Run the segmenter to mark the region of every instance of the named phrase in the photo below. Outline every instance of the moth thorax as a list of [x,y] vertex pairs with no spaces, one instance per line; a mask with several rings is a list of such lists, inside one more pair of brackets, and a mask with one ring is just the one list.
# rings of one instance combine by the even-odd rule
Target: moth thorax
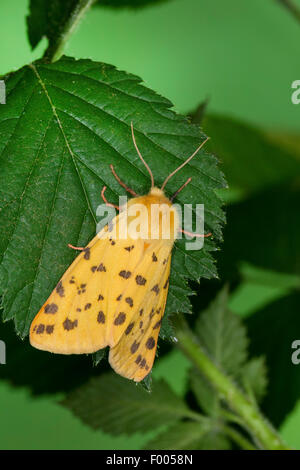
[[128,227],[130,234],[128,234],[134,238],[141,238],[148,241],[161,239],[166,241],[166,243],[173,243],[177,236],[179,225],[179,218],[176,208],[172,204],[170,200],[166,197],[161,189],[154,187],[147,195],[131,199],[128,204]]
[[178,214],[176,208],[169,201],[167,202],[159,200],[160,201],[152,201],[150,210],[151,216],[149,220],[150,229],[149,232],[149,238],[154,239],[161,239],[173,243],[177,236],[178,228]]

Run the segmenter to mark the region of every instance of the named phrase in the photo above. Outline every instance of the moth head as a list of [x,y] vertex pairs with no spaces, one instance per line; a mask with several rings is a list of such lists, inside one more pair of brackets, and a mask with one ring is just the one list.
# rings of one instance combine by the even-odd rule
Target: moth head
[[179,219],[176,207],[172,203],[165,195],[163,190],[154,186],[147,195],[133,198],[128,202],[126,209],[126,215],[128,223],[128,233],[134,238],[141,238],[150,243],[152,240],[163,240],[167,243],[173,244],[179,232]]
[[[179,192],[183,190],[191,180],[191,176],[170,198],[167,198],[164,192],[166,186],[169,180],[188,163],[189,163],[200,150],[209,138],[205,139],[190,157],[187,158],[183,163],[167,176],[160,189],[155,185],[153,174],[149,166],[142,156],[136,142],[132,122],[131,127],[132,138],[134,145],[139,157],[149,173],[151,180],[151,187],[147,196],[139,196],[120,179],[116,173],[112,165],[110,165],[112,172],[119,183],[130,193],[134,196],[122,210],[124,209],[128,223],[133,229],[132,238],[142,238],[146,240],[161,239],[168,241],[173,244],[177,236],[179,231],[191,235],[204,237],[212,235],[210,233],[206,235],[199,234],[195,235],[182,229],[179,223],[179,216],[176,208],[172,202]],[[103,202],[107,202],[102,191]],[[138,232],[138,236],[134,236],[134,232]],[[109,204],[117,208],[117,206]]]

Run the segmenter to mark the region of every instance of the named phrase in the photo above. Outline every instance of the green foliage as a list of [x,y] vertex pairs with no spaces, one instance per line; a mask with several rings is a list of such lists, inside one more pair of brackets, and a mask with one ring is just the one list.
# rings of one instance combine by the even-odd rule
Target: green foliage
[[253,355],[265,354],[268,371],[269,386],[262,405],[267,415],[277,427],[280,425],[286,416],[293,408],[299,399],[300,382],[299,367],[293,364],[291,358],[293,350],[291,346],[294,339],[299,339],[300,323],[299,313],[300,295],[297,290],[269,304],[262,308],[247,319],[247,323],[250,340],[250,350]]
[[97,0],[95,6],[106,6],[112,8],[131,8],[136,9],[144,7],[150,5],[157,5],[155,4],[163,3],[170,0]]
[[[300,236],[300,223],[298,215],[298,210],[300,202],[300,191],[297,182],[291,182],[263,190],[245,200],[231,205],[227,211],[228,224],[224,236],[225,241],[223,254],[218,265],[221,279],[235,281],[242,261],[265,270],[274,271],[287,274],[299,274],[300,254],[298,247]],[[299,173],[295,173],[295,180]]]
[[[136,8],[161,3],[166,0],[30,0],[30,11],[27,20],[29,41],[33,49],[46,36],[49,46],[42,60],[6,76],[7,106],[0,106],[0,231],[0,278],[5,320],[13,319],[17,334],[25,338],[32,319],[76,254],[67,249],[67,243],[85,245],[94,234],[101,187],[106,183],[108,197],[114,203],[123,192],[110,173],[109,164],[114,163],[121,177],[138,192],[145,193],[149,187],[149,176],[135,154],[130,135],[130,122],[133,121],[139,145],[159,185],[168,173],[192,153],[204,136],[198,127],[170,110],[171,103],[143,86],[139,78],[102,63],[64,58],[53,64],[46,64],[59,58],[63,46],[85,11],[91,6]],[[223,249],[219,256],[219,277],[233,290],[242,286],[244,281],[281,287],[287,295],[254,313],[247,320],[249,343],[244,324],[227,306],[230,299],[229,287],[220,290],[220,281],[206,283],[205,279],[216,278],[216,271],[211,254],[216,248],[213,240],[207,240],[204,249],[198,252],[185,251],[183,241],[178,242],[174,251],[171,282],[166,313],[160,335],[176,344],[176,333],[167,319],[176,312],[192,312],[190,297],[194,293],[193,310],[200,313],[193,326],[198,342],[226,382],[229,377],[257,411],[257,402],[277,426],[298,401],[300,384],[297,369],[291,362],[291,345],[300,327],[298,318],[299,296],[299,249],[300,227],[298,214],[300,202],[299,181],[299,138],[269,135],[254,127],[231,118],[205,114],[209,103],[205,102],[190,117],[194,123],[201,123],[211,139],[204,152],[168,184],[168,193],[172,194],[190,175],[194,180],[178,198],[181,203],[205,202],[207,227],[218,241],[222,239],[221,230],[224,219],[219,196],[230,202]],[[34,394],[68,392],[63,404],[86,424],[115,435],[153,430],[158,434],[146,444],[149,449],[205,449],[254,448],[248,440],[249,428],[213,382],[208,381],[201,368],[190,367],[186,397],[178,397],[164,381],[152,381],[151,374],[138,386],[111,373],[100,375],[87,356],[63,357],[35,350],[17,338],[10,322],[0,327],[11,355],[8,364],[1,372],[1,378],[19,386],[29,386]],[[208,149],[220,156],[231,190],[224,192],[224,179]],[[108,367],[103,359],[107,351],[102,349],[93,356],[94,366],[102,362],[101,371]],[[202,278],[202,284],[190,283]]]
[[[211,136],[208,146],[214,153],[220,157],[222,164],[222,168],[227,177],[231,189],[238,191],[241,198],[244,198],[255,192],[281,184],[296,178],[299,173],[300,163],[291,152],[277,146],[259,129],[232,118],[210,114],[205,116],[201,123],[209,136]],[[199,117],[193,121],[199,123]]]
[[247,352],[247,341],[245,329],[239,317],[231,313],[227,307],[228,299],[228,289],[224,288],[217,296],[215,300],[210,305],[208,309],[199,316],[196,325],[196,332],[201,343],[215,363],[229,374],[239,371],[245,362]]
[[[113,435],[125,433],[145,432],[151,429],[157,429],[158,434],[146,444],[147,449],[227,449],[231,447],[232,441],[240,444],[239,438],[243,439],[242,435],[228,424],[227,405],[223,398],[198,370],[191,368],[190,373],[190,389],[196,399],[198,411],[191,409],[185,401],[174,394],[165,381],[154,381],[151,395],[141,388],[111,373],[102,375],[92,380],[68,394],[62,405],[68,408],[86,424],[95,429],[99,428]],[[224,287],[206,311],[201,313],[195,330],[199,341],[206,349],[214,363],[227,374],[231,374],[244,390],[248,397],[256,403],[255,397],[261,398],[266,388],[266,370],[262,358],[252,358],[247,363],[247,344],[245,328],[238,317],[231,313],[227,307],[228,297],[228,290]],[[199,409],[205,412],[206,416],[200,414]],[[232,414],[237,422],[239,418]],[[167,429],[161,430],[163,424]]]
[[[228,307],[228,288],[224,287],[218,294],[206,310],[198,317],[195,330],[200,343],[214,363],[227,375],[230,375],[244,390],[248,397],[254,400],[260,400],[265,392],[267,383],[265,362],[262,357],[250,359],[247,363],[248,351],[248,340],[245,327],[239,317],[231,312]],[[219,394],[201,373],[195,369],[190,369],[190,385],[199,405],[207,414],[218,418],[222,413],[222,405]]]
[[69,19],[80,2],[80,0],[30,0],[29,14],[27,20],[28,37],[32,48],[35,48],[43,37],[47,37],[49,44],[55,43],[59,35],[60,35]]
[[86,424],[95,429],[100,428],[109,433],[115,435],[124,434],[131,434],[137,431],[142,432],[146,432],[151,429],[174,423],[179,419],[187,416],[189,412],[187,405],[178,397],[174,394],[167,384],[162,380],[155,383],[151,394],[148,393],[139,386],[112,373],[108,373],[95,378],[85,385],[70,393],[67,398],[61,403],[68,408]]
[[213,449],[217,450],[221,449],[228,450],[231,446],[227,438],[221,434],[217,427],[215,429],[212,422],[201,424],[193,422],[182,422],[184,423],[176,424],[166,431],[161,433],[147,444],[145,448],[152,450],[196,450],[194,449],[203,450],[209,450]]
[[[76,254],[67,247],[68,243],[85,246],[95,233],[97,207],[101,201],[100,192],[104,184],[108,187],[106,195],[113,202],[117,202],[117,196],[125,193],[112,175],[109,165],[113,163],[121,178],[142,195],[149,191],[149,177],[133,146],[129,123],[133,121],[138,145],[153,171],[157,185],[161,184],[167,174],[193,152],[203,137],[198,127],[170,110],[171,103],[140,84],[138,77],[117,70],[111,66],[86,60],[64,58],[53,64],[36,63],[12,74],[6,79],[9,106],[0,107],[1,197],[0,228],[3,234],[0,244],[1,266],[1,288],[3,295],[4,320],[14,319],[17,332],[23,337],[27,335],[30,323]],[[221,236],[221,224],[224,220],[220,201],[215,194],[215,189],[225,184],[214,158],[202,151],[201,155],[171,180],[166,190],[172,194],[192,173],[194,181],[178,196],[178,202],[205,202],[207,230],[211,230],[216,238]],[[185,279],[209,278],[217,274],[210,251],[215,249],[213,241],[207,241],[201,251],[185,251],[185,239],[178,241],[174,252],[167,312],[190,311],[188,296],[192,293]],[[165,336],[172,331],[165,326],[161,333]]]
[[[227,207],[227,223],[224,233],[224,242],[218,262],[220,278],[238,288],[245,282],[261,286],[271,286],[285,292],[285,297],[268,304],[253,313],[247,320],[248,334],[250,341],[250,351],[252,356],[265,355],[268,372],[268,389],[266,389],[263,373],[258,374],[254,380],[251,376],[253,369],[260,368],[264,371],[264,363],[259,359],[248,369],[246,365],[243,370],[249,375],[246,380],[251,382],[256,394],[257,399],[262,399],[262,409],[275,425],[279,426],[298,401],[300,387],[298,369],[291,363],[291,344],[298,334],[299,277],[300,255],[299,247],[300,229],[299,216],[300,197],[299,184],[300,164],[298,148],[299,139],[284,138],[280,135],[271,135],[235,120],[209,114],[202,122],[205,129],[212,137],[210,145],[220,157],[228,179],[229,186],[237,188],[239,197]],[[215,289],[210,289],[210,297]],[[205,284],[202,290],[205,296]]]
[[[219,156],[230,187],[228,194],[221,191],[226,200],[233,200],[226,209],[227,222],[224,232],[224,242],[218,262],[218,270],[220,279],[234,283],[240,282],[240,268],[243,263],[271,272],[276,276],[276,272],[292,275],[299,274],[300,256],[298,242],[300,235],[300,226],[298,212],[300,201],[299,181],[300,161],[294,146],[277,145],[278,136],[275,140],[259,129],[231,118],[213,115],[199,116],[196,112],[192,114],[194,122],[201,120],[204,129],[211,137],[207,146]],[[264,283],[258,272],[257,281]]]
[[47,37],[49,45],[48,47],[49,51],[56,44],[59,37],[63,34],[69,22],[72,21],[72,17],[75,19],[81,5],[88,4],[113,8],[127,8],[138,9],[149,5],[153,5],[167,1],[167,0],[85,0],[30,0],[29,11],[27,18],[27,27],[28,37],[30,44],[33,49],[36,47],[43,37]]
[[261,400],[266,393],[267,385],[267,370],[264,356],[263,357],[254,358],[248,361],[248,363],[244,364],[240,375],[241,377],[241,382],[243,387],[246,391],[249,397],[256,398],[257,401],[261,401]]
[[106,349],[102,349],[93,354],[93,362],[94,366],[98,366],[102,360],[106,355],[107,354],[107,350]]

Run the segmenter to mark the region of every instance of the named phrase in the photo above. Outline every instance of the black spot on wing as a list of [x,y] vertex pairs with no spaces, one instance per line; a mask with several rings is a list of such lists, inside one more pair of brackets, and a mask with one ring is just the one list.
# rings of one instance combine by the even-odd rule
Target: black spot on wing
[[140,355],[139,354],[135,361],[137,363],[135,364],[139,364],[142,359],[142,356]]
[[58,310],[58,306],[54,303],[49,303],[51,304],[47,304],[44,309],[44,313],[49,314],[55,314]]
[[68,331],[72,330],[78,326],[78,321],[77,319],[73,321],[68,318],[67,317],[63,323],[63,328],[67,331]]
[[105,322],[105,316],[103,311],[99,311],[97,318],[97,322],[100,323],[104,324]]
[[132,246],[125,247],[124,249],[130,252],[130,251],[134,249],[134,245],[130,245]]
[[46,333],[48,334],[52,334],[54,330],[54,326],[56,325],[47,325],[46,328]]
[[156,295],[158,295],[160,291],[158,284],[157,284],[150,290],[156,293]]
[[137,343],[135,340],[134,342],[131,346],[130,350],[133,355],[137,350],[139,347],[140,343]]
[[45,329],[45,325],[43,324],[39,324],[36,330],[36,334],[40,334],[44,333]]
[[59,282],[56,287],[56,291],[59,295],[60,297],[64,297],[64,288],[62,282],[63,281],[59,281]]
[[131,272],[129,271],[123,270],[119,272],[119,276],[125,279],[127,279],[131,276]]
[[128,335],[131,331],[134,325],[134,322],[133,322],[129,324],[125,331],[125,334]]
[[155,329],[159,328],[161,324],[161,320],[157,321],[153,328],[154,329]]
[[145,358],[141,361],[140,366],[140,368],[144,368],[146,364],[146,359]]
[[135,279],[137,284],[138,285],[142,286],[146,284],[147,281],[146,280],[143,276],[139,275],[137,275]]
[[97,266],[97,271],[100,272],[106,272],[106,268],[103,263],[100,263],[98,267]]
[[91,248],[87,247],[85,249],[84,247],[83,253],[84,251],[84,256],[83,256],[85,260],[89,260],[90,258],[90,249]]
[[127,297],[125,300],[125,302],[129,304],[130,307],[133,307],[133,299],[131,297]]
[[114,321],[115,326],[116,325],[120,325],[124,323],[126,318],[126,314],[124,312],[120,312]]
[[149,337],[147,340],[146,344],[146,348],[150,350],[154,348],[156,343],[155,344],[155,339],[153,337]]

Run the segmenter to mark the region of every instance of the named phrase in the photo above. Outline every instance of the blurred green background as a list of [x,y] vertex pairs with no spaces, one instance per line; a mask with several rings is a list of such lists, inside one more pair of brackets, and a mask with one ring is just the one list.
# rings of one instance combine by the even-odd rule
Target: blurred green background
[[[118,10],[97,7],[90,11],[68,45],[66,54],[107,62],[142,77],[146,85],[170,99],[178,112],[185,113],[195,109],[198,104],[208,98],[210,112],[231,116],[260,126],[274,134],[298,134],[300,105],[296,106],[291,103],[291,82],[300,78],[299,59],[299,44],[300,26],[291,15],[273,0],[171,0],[163,4],[148,7],[138,11]],[[0,381],[0,422],[5,424],[0,427],[0,449],[77,449],[133,449],[142,446],[149,436],[111,437],[99,431],[94,431],[85,426],[68,411],[55,403],[58,396],[31,397],[29,391],[23,388],[13,388],[4,381]],[[41,55],[47,44],[44,40],[32,54],[26,35],[25,17],[28,10],[28,0],[2,0],[0,7],[0,39],[1,49],[0,74],[16,69]],[[244,316],[285,294],[285,288],[273,286],[265,286],[245,281],[233,294],[231,304],[233,311]],[[164,377],[178,393],[184,393],[184,377],[187,367],[187,360],[176,350],[156,363],[154,377]],[[280,426],[281,435],[293,447],[300,449],[300,402]],[[8,348],[6,362],[10,362],[10,352]],[[0,366],[0,377],[4,366]]]

